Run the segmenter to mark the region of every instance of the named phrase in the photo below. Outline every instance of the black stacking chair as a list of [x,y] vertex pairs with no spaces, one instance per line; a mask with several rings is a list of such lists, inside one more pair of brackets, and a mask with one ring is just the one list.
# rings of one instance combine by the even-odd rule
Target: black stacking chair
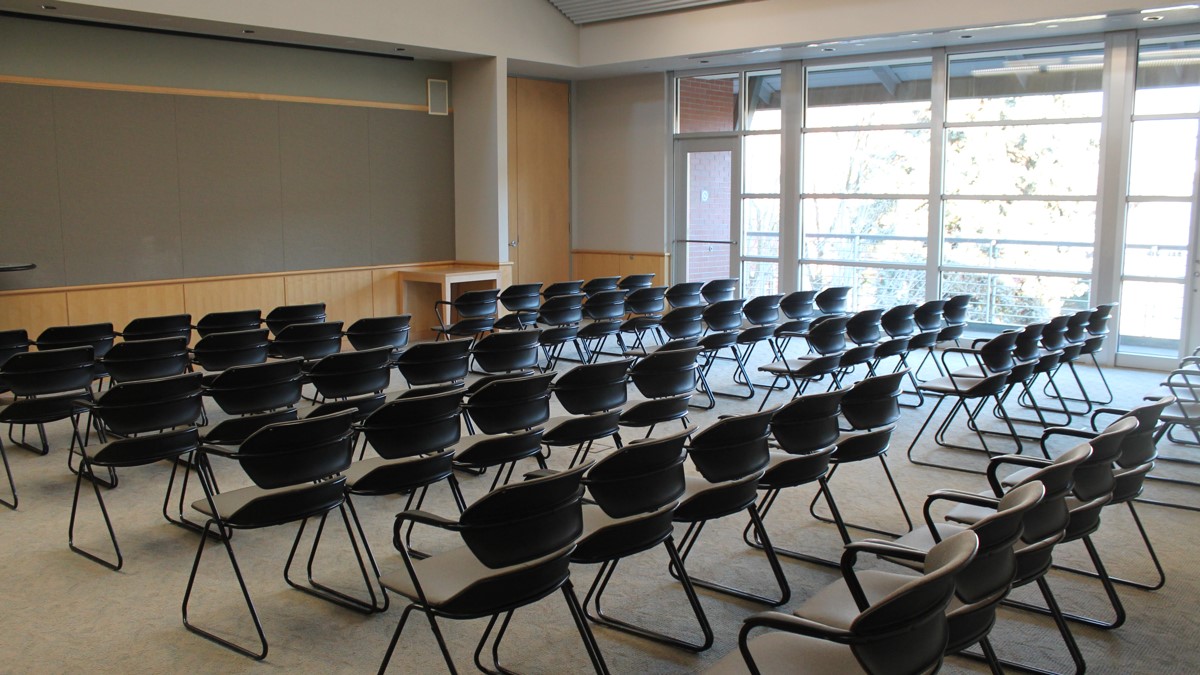
[[845,334],[850,343],[840,357],[837,379],[839,383],[859,366],[866,366],[868,377],[875,374],[874,365],[877,355],[877,349],[884,336],[881,324],[883,309],[867,309],[855,313],[847,320]]
[[[587,473],[583,481],[590,498],[584,505],[584,531],[571,558],[572,563],[601,565],[583,603],[589,618],[600,625],[691,651],[703,651],[712,645],[713,633],[679,555],[673,539],[673,515],[686,486],[683,464],[686,457],[684,444],[689,432],[683,431],[660,439],[638,440],[597,462]],[[602,598],[621,560],[661,545],[666,549],[671,567],[676,570],[702,634],[702,641],[694,642],[667,635],[633,623],[606,615],[601,606]]]
[[[1039,378],[1052,372],[1057,365],[1060,353],[1048,351],[1041,348],[1040,341],[1042,333],[1046,327],[1047,323],[1031,323],[1022,328],[1015,341],[1012,356],[1012,364],[1005,393],[1001,397],[1002,401],[1007,402],[1012,392],[1016,390],[1017,384],[1021,387],[1017,399],[1019,404],[1034,411],[1036,418],[1028,418],[1010,415],[1010,419],[1014,422],[1033,424],[1046,428],[1052,425],[1045,413],[1056,411],[1040,404],[1035,393],[1036,388],[1035,383]],[[1069,422],[1071,418],[1069,413],[1065,407],[1057,413],[1063,416],[1064,423]],[[1020,438],[1037,441],[1039,439],[1023,436]]]
[[[85,557],[113,570],[122,569],[123,558],[108,510],[100,490],[95,467],[109,469],[110,478],[115,478],[114,469],[148,465],[163,460],[171,461],[172,469],[161,511],[166,521],[183,526],[191,525],[183,520],[182,513],[175,519],[169,513],[169,505],[180,463],[172,461],[181,458],[190,459],[200,440],[195,424],[201,413],[201,373],[188,373],[160,379],[146,379],[118,383],[95,399],[82,401],[106,436],[117,437],[97,448],[80,447],[81,462],[77,476],[68,531],[69,548]],[[85,478],[90,481],[113,547],[115,563],[76,545],[75,527],[81,489]],[[182,484],[187,482],[186,472]]]
[[270,348],[271,356],[285,359],[300,358],[306,361],[314,361],[329,355],[337,353],[341,350],[343,321],[331,322],[295,323],[282,328],[273,341]]
[[[68,420],[78,429],[78,417],[87,411],[78,399],[89,399],[94,365],[94,351],[89,345],[69,348],[20,353],[11,356],[0,371],[0,379],[15,397],[14,402],[0,410],[0,424],[9,424],[9,439],[17,445],[41,455],[48,455],[49,447],[44,425],[55,421]],[[29,425],[37,426],[41,446],[32,446],[25,442],[26,430]],[[70,449],[73,454],[76,443],[82,444],[82,439],[77,432],[72,438]],[[21,441],[13,436],[14,426],[22,426]]]
[[698,346],[674,350],[658,350],[634,364],[630,370],[630,377],[640,393],[648,399],[629,407],[620,415],[620,427],[647,428],[646,437],[650,436],[657,424],[678,420],[687,428],[689,403],[697,382],[697,357],[701,350]]
[[492,374],[515,372],[530,372],[534,369],[539,369],[539,334],[535,331],[511,331],[492,333],[484,336],[474,343],[471,350],[476,366],[485,373]]
[[616,447],[621,447],[619,419],[627,400],[628,372],[635,359],[625,358],[620,360],[576,366],[562,374],[552,383],[551,390],[569,415],[552,418],[546,422],[542,442],[546,447],[546,460],[554,447],[575,447],[575,452],[569,465],[573,467],[586,459],[595,441],[611,437]]
[[469,469],[480,472],[492,467],[498,467],[490,489],[509,482],[517,461],[533,458],[543,470],[546,466],[541,453],[543,426],[549,419],[550,385],[555,373],[540,373],[532,375],[491,380],[471,393],[464,404],[464,412],[481,434],[469,437],[454,447],[456,467]]
[[[847,545],[841,561],[842,579],[827,586],[796,609],[794,613],[766,612],[746,618],[739,635],[739,649],[722,659],[708,673],[716,675],[750,672],[792,672],[803,664],[818,663],[825,673],[915,673],[936,672],[941,666],[948,637],[946,610],[954,596],[957,578],[975,556],[978,540],[973,532],[964,532],[947,539],[925,554],[874,539]],[[905,583],[892,593],[876,593],[870,583],[888,573],[873,571],[856,572],[855,564],[860,553],[887,555],[922,563],[921,576],[903,575]],[[749,634],[760,627],[775,631],[750,639]],[[830,616],[846,617],[834,622]]]
[[1106,394],[1104,399],[1093,399],[1094,403],[1101,405],[1111,404],[1113,400],[1113,393],[1097,357],[1099,353],[1103,351],[1103,347],[1109,333],[1108,325],[1113,311],[1119,303],[1114,302],[1096,305],[1086,328],[1087,334],[1081,353],[1090,357],[1104,387]]
[[573,280],[575,281],[556,282],[545,286],[541,293],[544,300],[564,295],[575,295],[582,294],[582,287],[585,280]]
[[[665,314],[659,322],[657,328],[666,338],[668,342],[683,340],[692,340],[697,344],[703,333],[704,328],[703,317],[705,306],[700,305],[680,307],[672,309]],[[650,353],[663,348],[663,345],[645,347],[645,353]],[[625,352],[627,356],[644,356],[645,354],[640,351]]]
[[347,352],[329,355],[314,363],[308,370],[306,379],[313,385],[317,393],[316,400],[322,402],[306,416],[322,416],[348,409],[354,410],[354,421],[360,421],[384,404],[384,391],[390,383],[392,348],[384,346],[368,350]]
[[623,333],[633,333],[635,338],[630,352],[645,354],[647,350],[644,341],[644,337],[647,332],[658,331],[658,325],[666,308],[665,294],[667,287],[651,287],[647,286],[632,288],[629,292],[624,301],[628,318],[622,322],[619,330]]
[[185,344],[191,341],[192,326],[190,314],[179,314],[175,315],[134,318],[117,334],[127,341],[133,341],[172,338],[185,338]]
[[816,314],[814,303],[816,291],[808,290],[806,291],[795,291],[784,296],[780,303],[780,311],[785,315],[785,320],[778,325],[774,336],[779,354],[784,354],[794,335],[807,331]]
[[464,381],[468,373],[470,352],[472,340],[466,338],[442,342],[419,343],[411,346],[398,357],[396,365],[410,388],[420,386],[449,384]]
[[918,306],[914,312],[914,320],[917,330],[910,340],[910,353],[922,353],[922,359],[912,371],[917,380],[921,380],[920,373],[926,362],[931,359],[940,376],[945,376],[941,365],[934,356],[933,351],[944,324],[943,313],[946,300],[930,300]]
[[495,330],[520,330],[533,326],[536,322],[536,315],[540,302],[542,282],[510,285],[498,294],[498,301],[509,313],[497,318],[494,324]]
[[778,586],[779,597],[772,598],[718,583],[692,578],[694,585],[741,598],[774,606],[786,603],[790,597],[790,590],[756,505],[758,482],[770,463],[768,440],[770,434],[769,427],[774,410],[721,419],[693,436],[688,446],[688,456],[700,474],[701,479],[688,481],[686,491],[674,515],[675,522],[688,524],[680,542],[681,559],[686,562],[706,524],[712,520],[742,512],[748,512],[757,539],[767,558]]
[[706,304],[713,304],[718,302],[731,300],[735,299],[739,280],[735,278],[729,278],[725,279],[716,279],[705,282],[701,289],[701,295]]
[[[771,432],[779,450],[770,450],[770,460],[765,472],[758,482],[759,498],[758,507],[761,518],[765,520],[783,490],[815,482],[819,484],[819,494],[824,495],[845,545],[851,540],[831,494],[825,488],[830,461],[840,433],[839,426],[840,403],[847,390],[834,391],[799,396],[775,411],[771,419]],[[776,546],[776,554],[816,563],[837,566],[837,562]],[[742,533],[747,545],[762,549],[762,542],[756,538],[752,527],[749,523]]]
[[198,335],[202,338],[212,334],[231,332],[237,332],[260,329],[263,322],[261,309],[249,309],[224,312],[213,312],[205,315],[198,320],[194,327]]
[[[376,566],[368,546],[355,540],[354,529],[362,530],[354,511],[350,509],[345,477],[338,474],[350,467],[353,451],[350,411],[338,414],[270,425],[253,434],[234,452],[226,452],[214,446],[202,445],[197,455],[197,468],[205,477],[205,498],[194,502],[193,507],[208,517],[182,601],[183,623],[188,630],[238,653],[260,660],[267,656],[267,640],[234,553],[232,530],[255,529],[295,522],[301,522],[284,570],[285,581],[295,589],[357,611],[372,611],[378,605],[367,565]],[[189,609],[196,578],[210,531],[225,549],[257,634],[257,651],[199,627],[190,620]],[[298,583],[289,574],[307,520],[318,517],[322,530],[327,515],[335,510],[339,512],[348,533],[362,579],[371,597],[369,601],[352,601],[344,594]],[[254,485],[218,494],[214,492],[209,454],[220,454],[238,461]]]
[[[0,331],[0,368],[3,368],[4,363],[15,354],[28,352],[29,348],[32,344],[29,339],[27,331],[23,329],[13,329],[15,330]],[[6,387],[0,380],[0,392],[8,391]]]
[[[1067,419],[1063,422],[1064,426],[1070,424],[1072,416],[1089,414],[1093,409],[1089,401],[1085,409],[1071,409],[1066,402],[1071,399],[1063,394],[1056,376],[1066,364],[1082,391],[1082,384],[1073,363],[1082,355],[1083,342],[1073,342],[1067,339],[1067,331],[1072,315],[1061,315],[1051,319],[1044,328],[1041,337],[1044,354],[1053,354],[1057,356],[1057,362],[1053,369],[1046,373],[1046,381],[1043,387],[1043,392],[1060,403],[1061,409],[1043,407],[1042,410],[1064,415]],[[1025,407],[1030,407],[1033,403],[1025,402]]]
[[277,307],[272,310],[264,317],[264,321],[272,336],[278,338],[283,329],[294,324],[323,323],[327,318],[325,303],[313,303],[308,304],[286,305]]
[[943,319],[945,324],[939,333],[937,341],[938,344],[952,343],[958,347],[958,340],[963,336],[967,323],[967,315],[972,298],[971,294],[959,294],[948,297],[943,307]]
[[617,288],[629,291],[633,291],[637,289],[652,287],[656,273],[649,273],[647,274],[635,274],[627,275],[618,282]]
[[[410,603],[404,610],[378,671],[385,672],[410,614],[414,609],[425,614],[450,671],[457,671],[436,619],[471,619],[491,617],[476,651],[476,658],[488,651],[492,654],[492,668],[499,670],[498,656],[500,644],[515,609],[529,605],[561,589],[595,671],[607,674],[607,668],[572,586],[569,573],[569,558],[583,529],[580,481],[588,464],[567,471],[499,488],[474,503],[455,521],[417,510],[400,512],[394,524],[394,542],[402,558],[404,569],[382,576],[383,587],[408,599]],[[458,533],[464,545],[423,559],[412,555],[400,534],[410,521]],[[486,647],[498,622],[500,626],[490,650]]]
[[409,344],[411,315],[402,313],[402,315],[379,317],[368,317],[357,320],[346,329],[345,336],[355,350],[363,351],[386,346],[391,348],[393,363],[404,348]]
[[[1078,396],[1063,396],[1060,402],[1066,409],[1067,401],[1082,402],[1085,406],[1082,411],[1070,411],[1074,414],[1091,414],[1094,403],[1099,402],[1089,394],[1075,365],[1077,361],[1083,357],[1088,346],[1091,336],[1088,330],[1093,316],[1096,310],[1088,308],[1067,316],[1062,334],[1062,341],[1058,347],[1063,353],[1059,356],[1060,365],[1066,365],[1076,383],[1079,392]],[[1043,390],[1049,395],[1049,383]],[[1091,345],[1096,346],[1096,342],[1090,342]],[[1054,395],[1061,395],[1057,390]]]
[[621,333],[622,323],[626,313],[625,298],[628,291],[617,289],[598,292],[587,297],[582,306],[582,313],[587,320],[578,331],[578,339],[583,343],[589,362],[597,362],[609,337],[615,337],[621,351],[625,352],[625,345]]
[[69,326],[59,326],[47,328],[39,334],[36,343],[39,351],[63,349],[90,345],[94,352],[93,380],[100,380],[107,376],[102,360],[114,344],[116,335],[111,323],[92,324]]
[[228,415],[246,415],[290,408],[300,400],[304,377],[301,359],[287,359],[260,364],[232,367],[223,371],[205,385],[204,395],[210,397]]
[[211,333],[203,336],[191,350],[192,361],[208,372],[219,372],[235,366],[250,365],[266,362],[269,353],[270,343],[267,329],[256,329],[227,332]]
[[814,296],[814,303],[817,309],[821,314],[828,315],[840,315],[848,313],[848,296],[850,292],[850,287],[839,287],[836,286],[824,288]]
[[162,378],[181,374],[189,370],[192,365],[186,337],[168,337],[127,341],[116,344],[101,360],[113,383]]
[[621,280],[621,276],[596,277],[588,281],[581,286],[580,291],[589,297],[601,292],[628,289],[619,289],[618,284]]
[[[434,303],[439,326],[432,328],[436,333],[436,339],[448,339],[452,336],[459,337],[476,338],[482,334],[493,330],[498,311],[498,300],[499,290],[495,289],[466,291],[450,302],[439,300]],[[451,310],[457,314],[457,320],[449,323]],[[445,307],[446,314],[442,314]]]
[[760,371],[771,374],[774,379],[771,386],[760,405],[758,410],[764,410],[773,391],[780,387],[774,386],[782,379],[786,379],[794,385],[793,398],[804,395],[811,382],[818,382],[829,376],[829,384],[825,391],[834,391],[839,387],[836,378],[840,367],[841,355],[836,353],[812,358],[797,359],[771,363],[759,367]]
[[[755,394],[755,386],[744,365],[750,361],[755,349],[759,343],[766,342],[772,352],[772,360],[779,358],[779,351],[773,339],[779,319],[782,295],[777,294],[753,297],[741,308],[746,327],[739,330],[735,344],[737,350],[741,352],[740,362],[743,366],[740,372],[748,392],[743,398],[752,398]],[[734,381],[738,382],[739,372],[735,371]]]
[[572,295],[560,295],[547,298],[540,306],[537,319],[538,324],[546,326],[539,334],[539,343],[546,355],[547,363],[545,370],[550,371],[554,370],[567,343],[573,344],[580,362],[584,363],[588,361],[585,348],[579,336],[580,327],[583,317],[583,303],[585,296],[580,293]]
[[670,286],[666,292],[665,297],[670,307],[675,308],[698,306],[706,304],[701,295],[701,290],[703,286],[703,282],[680,282]]
[[737,338],[744,319],[742,309],[745,301],[741,299],[731,299],[712,302],[703,309],[702,316],[707,331],[697,344],[701,347],[702,362],[699,371],[700,388],[708,400],[707,406],[696,406],[708,409],[715,407],[715,394],[725,394],[713,390],[708,381],[708,375],[723,350],[729,349],[735,364],[735,369],[745,370],[745,365],[741,359],[741,353],[737,348]]
[[[908,355],[911,350],[911,341],[916,329],[914,316],[916,308],[915,304],[906,304],[890,308],[880,316],[880,326],[884,334],[876,348],[874,361],[872,365],[875,372],[879,371],[880,365],[889,359],[896,358],[893,372],[909,368]],[[923,402],[923,395],[917,389],[918,384],[910,369],[909,379],[918,398],[918,403],[910,407],[919,407]]]

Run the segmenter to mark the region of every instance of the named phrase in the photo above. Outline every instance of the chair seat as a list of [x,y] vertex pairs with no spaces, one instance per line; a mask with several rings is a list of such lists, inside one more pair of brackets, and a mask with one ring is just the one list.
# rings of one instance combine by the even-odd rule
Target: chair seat
[[95,465],[116,467],[145,465],[162,460],[173,459],[194,451],[198,446],[199,436],[193,427],[185,430],[165,432],[115,440],[89,451],[89,462]]
[[671,503],[656,511],[618,518],[607,515],[599,505],[586,503],[583,507],[583,532],[571,557],[572,562],[587,564],[597,563],[629,556],[656,546],[673,533],[672,516],[676,505]]
[[[324,513],[338,507],[344,501],[345,489],[345,479],[339,478],[316,484],[302,484],[272,489],[250,486],[214,495],[212,500],[221,515],[221,520],[228,526],[247,529],[270,526],[299,520]],[[209,517],[214,517],[208,499],[200,499],[192,503],[192,508]],[[302,511],[293,507],[298,501],[306,506]]]
[[[794,615],[837,628],[848,629],[860,612],[844,579],[837,579],[826,586],[803,602],[794,612]],[[860,570],[856,575],[869,604],[874,604],[903,586],[919,579],[918,575],[878,570]]]
[[541,452],[541,434],[540,429],[535,432],[524,432],[509,434],[471,436],[452,448],[455,455],[455,464],[476,467],[489,467],[534,456]]
[[545,432],[542,438],[544,444],[552,446],[572,446],[589,441],[612,436],[620,431],[619,420],[621,411],[615,410],[595,414],[580,416],[560,416],[552,418],[545,424]]
[[[830,641],[779,631],[773,631],[756,636],[749,641],[748,645],[759,671],[765,675],[780,674],[793,674],[801,671],[807,674],[820,675],[841,675],[864,672],[850,647]],[[712,667],[705,671],[705,675],[741,675],[749,672],[739,649],[735,648]]]
[[677,396],[644,401],[633,405],[620,415],[620,426],[643,427],[665,422],[682,419],[688,415],[688,404],[691,397],[690,393]]
[[431,455],[421,455],[396,459],[370,458],[353,463],[343,474],[346,478],[347,488],[356,494],[378,495],[383,494],[394,494],[443,480],[451,474],[454,452],[443,452]]
[[33,424],[57,421],[86,412],[87,407],[76,402],[82,394],[77,393],[65,395],[22,399],[11,404],[0,410],[0,423],[27,424]]
[[[921,526],[903,535],[894,541],[894,544],[919,550],[927,551],[937,544],[928,526]],[[937,531],[941,540],[945,539],[967,529],[966,525],[954,523],[936,523]],[[912,569],[920,569],[921,564],[910,561],[897,559],[888,557],[890,562]]]
[[759,487],[763,489],[776,489],[799,486],[816,480],[827,473],[830,457],[835,448],[831,447],[806,454],[794,454],[778,450],[771,450],[768,467],[759,482]]
[[689,475],[685,477],[685,491],[675,512],[674,518],[675,522],[694,522],[718,518],[744,510],[755,501],[757,494],[757,480],[761,474],[753,474],[746,478],[718,483],[712,483],[701,476]]
[[972,376],[956,376],[950,377],[941,377],[924,382],[919,385],[920,390],[932,394],[970,397],[981,395],[973,390],[973,388],[982,383],[983,379]]
[[[496,569],[487,568],[465,545],[412,563],[429,606],[447,613],[474,616],[490,615],[530,598],[536,599],[557,589],[568,574],[569,555],[574,545],[522,564]],[[421,599],[406,568],[380,577],[380,582],[385,588],[415,601]]]

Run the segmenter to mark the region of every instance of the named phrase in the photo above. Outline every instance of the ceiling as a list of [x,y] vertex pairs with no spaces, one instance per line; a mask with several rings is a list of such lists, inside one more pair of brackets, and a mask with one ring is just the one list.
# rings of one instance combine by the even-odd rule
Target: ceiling
[[626,18],[733,2],[743,0],[547,0],[576,25]]

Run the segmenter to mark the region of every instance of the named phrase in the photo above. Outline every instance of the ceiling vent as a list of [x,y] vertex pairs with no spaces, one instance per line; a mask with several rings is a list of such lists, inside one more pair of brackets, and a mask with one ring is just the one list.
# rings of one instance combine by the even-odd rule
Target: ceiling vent
[[547,0],[576,25],[689,9],[711,5],[726,4],[736,0]]

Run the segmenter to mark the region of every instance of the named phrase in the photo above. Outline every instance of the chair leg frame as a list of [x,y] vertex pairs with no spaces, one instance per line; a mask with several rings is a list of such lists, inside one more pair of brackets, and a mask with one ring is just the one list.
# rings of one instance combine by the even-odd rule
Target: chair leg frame
[[[1157,582],[1150,583],[1109,576],[1112,583],[1149,591],[1160,590],[1165,584],[1166,578],[1165,571],[1150,540],[1142,522],[1135,508],[1133,500],[1125,503],[1126,504],[1156,572]],[[1096,571],[1055,564],[1053,569],[1098,579],[1101,577]]]
[[[83,454],[79,470],[76,474],[76,479],[68,530],[68,543],[70,550],[105,567],[114,571],[119,571],[123,565],[123,558],[107,508],[103,499],[98,481],[94,480],[92,464],[88,461],[85,450],[80,449]],[[89,480],[101,512],[115,555],[115,563],[79,547],[75,543],[75,527],[81,488],[85,477]]]
[[[183,623],[187,630],[235,652],[260,661],[266,658],[269,648],[263,628],[231,546],[231,534],[214,519],[210,519],[205,526],[205,536],[200,537],[200,541],[186,588],[181,608]],[[208,537],[208,530],[215,525],[219,529],[218,539],[226,551],[257,634],[259,650],[255,651],[197,626],[190,621],[188,609],[198,570]]]
[[[780,592],[780,597],[776,599],[690,576],[692,585],[774,607],[787,603],[791,596],[791,591],[775,551],[771,543],[756,504],[752,502],[747,508],[757,537],[762,544],[762,549],[770,565]],[[685,563],[707,521],[697,521],[689,524],[680,540],[680,561]],[[673,578],[678,580],[682,578],[682,573],[672,565],[669,570]]]
[[[852,542],[849,533],[831,492],[827,491],[827,476],[822,476],[816,480],[819,485],[817,494],[814,498],[824,495],[827,504],[833,516],[832,522],[835,524],[844,545]],[[775,554],[798,560],[828,567],[840,569],[840,561],[836,559],[826,558],[775,546]],[[767,491],[763,494],[758,503],[760,515],[764,521],[783,489],[775,488]],[[743,532],[743,541],[750,547],[762,550],[763,545],[753,527],[753,523],[748,523]]]
[[11,467],[2,441],[0,441],[0,459],[2,461],[10,491],[11,497],[11,502],[0,498],[0,504],[10,509],[15,510],[18,508],[19,500]]
[[[1100,556],[1089,536],[1083,536],[1082,540],[1087,550],[1114,613],[1114,617],[1111,621],[1107,621],[1088,616],[1066,613],[1061,613],[1062,617],[1067,620],[1102,629],[1111,630],[1120,627],[1126,621],[1126,613],[1113,581],[1109,576]],[[1016,607],[1044,615],[1051,615],[1051,610],[1036,605],[1010,600],[1004,600],[1003,605]]]
[[[978,416],[986,402],[986,398],[981,399],[973,411],[964,399],[956,397],[954,403],[935,433],[935,442],[938,446],[949,449],[965,450],[978,453],[982,451],[989,459],[997,455],[988,446],[977,422]],[[944,401],[946,397],[938,397],[936,403],[908,447],[906,455],[910,462],[916,465],[973,474],[983,474],[984,470],[967,468],[921,460],[914,458],[913,451],[921,437]],[[944,437],[960,409],[966,411],[968,418],[968,428],[975,432],[981,443],[981,447],[959,445],[948,443]],[[1015,428],[1009,420],[998,395],[992,398],[1002,413],[1010,431],[1009,437],[1013,438],[1017,445],[1016,454],[1020,455],[1023,448]]]
[[[1046,613],[1052,617],[1059,632],[1062,637],[1074,664],[1076,675],[1082,675],[1086,670],[1086,662],[1082,654],[1066,620],[1044,576],[1038,578],[1036,582],[1046,603]],[[998,663],[1008,670],[1045,675],[1058,675],[1057,671],[1048,670],[1024,663],[998,659]],[[958,655],[980,661],[987,661],[987,656],[964,651]]]
[[[894,532],[859,524],[842,522],[839,512],[832,512],[831,517],[822,516],[815,511],[819,494],[814,496],[809,505],[810,515],[815,519],[822,522],[839,525],[839,529],[851,528],[896,538],[902,534]],[[879,456],[880,463],[905,520],[909,531],[914,529],[912,520],[886,461],[886,452]],[[831,490],[829,484],[837,470],[842,464],[834,463],[822,482],[822,490],[826,497],[827,503],[832,503]],[[845,542],[849,543],[848,539],[844,537]]]
[[[381,587],[378,597],[372,578],[378,580],[380,572],[348,493],[343,504],[338,509],[369,597],[365,600],[334,589],[315,580],[313,569],[319,545],[329,513],[321,514],[306,564],[307,584],[296,582],[291,575],[291,568],[309,519],[301,522],[284,567],[284,579],[287,584],[297,590],[359,613],[367,614],[386,611],[389,602],[386,590]],[[367,562],[370,563],[371,570],[367,570]]]

